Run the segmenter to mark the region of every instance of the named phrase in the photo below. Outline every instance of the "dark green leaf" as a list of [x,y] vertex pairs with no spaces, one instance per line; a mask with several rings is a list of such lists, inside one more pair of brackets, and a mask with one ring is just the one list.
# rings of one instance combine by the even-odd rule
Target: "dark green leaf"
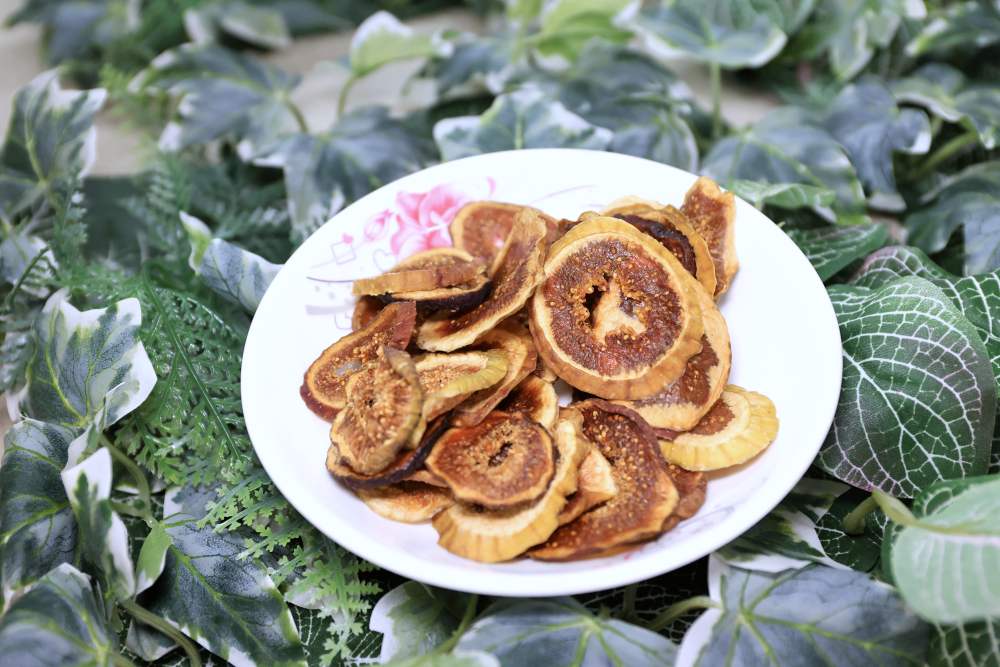
[[184,22],[186,31],[192,42],[199,44],[208,44],[219,41],[222,34],[227,34],[249,44],[268,49],[279,49],[287,47],[292,41],[282,13],[274,9],[245,3],[240,0],[231,0],[226,2],[214,3],[188,9],[184,11]]
[[833,204],[837,194],[824,187],[795,183],[771,183],[748,180],[736,180],[729,183],[729,188],[733,193],[749,202],[758,208],[769,205],[785,209],[814,208],[826,208]]
[[451,55],[431,59],[422,71],[422,75],[435,81],[438,95],[447,99],[476,95],[486,92],[499,95],[518,64],[515,60],[513,36],[505,33],[497,35],[466,35],[456,40]]
[[906,46],[906,55],[917,56],[930,53],[939,55],[957,51],[966,51],[983,48],[1000,41],[1000,13],[986,2],[970,1],[947,5],[939,14],[932,17],[923,28]]
[[813,265],[822,280],[826,281],[852,262],[865,256],[883,246],[889,237],[885,225],[876,223],[857,225],[823,227],[811,229],[785,229],[786,233],[799,247]]
[[850,535],[845,532],[843,522],[847,515],[870,495],[854,488],[834,500],[828,512],[821,517],[816,525],[816,531],[825,554],[836,561],[861,572],[872,572],[879,562],[883,531],[882,523],[887,519],[878,509],[866,516],[864,533],[857,535]]
[[1000,663],[1000,621],[992,620],[975,622],[960,626],[935,626],[928,652],[928,666],[933,667],[997,667]]

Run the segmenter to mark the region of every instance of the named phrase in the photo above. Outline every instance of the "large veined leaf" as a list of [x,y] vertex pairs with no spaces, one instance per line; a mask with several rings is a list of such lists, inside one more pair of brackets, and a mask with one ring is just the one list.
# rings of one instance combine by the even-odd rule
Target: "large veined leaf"
[[906,207],[897,190],[893,168],[893,153],[922,154],[927,152],[931,143],[930,121],[923,111],[909,108],[899,109],[892,94],[886,86],[873,77],[867,77],[857,83],[848,86],[837,95],[825,117],[824,124],[833,136],[843,145],[867,192],[872,205],[882,209],[896,211]]
[[906,46],[906,55],[917,56],[930,53],[941,54],[957,51],[984,48],[1000,40],[1000,12],[986,2],[969,1],[952,4],[930,19],[922,29]]
[[490,108],[480,116],[445,118],[434,126],[434,137],[443,159],[451,160],[476,154],[523,148],[562,147],[602,150],[606,148],[612,139],[612,132],[604,128],[594,126],[565,108],[560,102],[551,100],[538,88],[526,87],[514,92],[498,96]]
[[878,288],[900,277],[907,276],[917,276],[927,279],[943,291],[976,329],[984,343],[990,358],[994,374],[1000,386],[1000,272],[961,277],[952,275],[939,267],[919,249],[905,246],[893,246],[882,249],[867,258],[854,280],[856,284],[870,288]]
[[935,626],[928,652],[927,660],[930,667],[955,667],[959,666],[978,667],[994,667],[1000,663],[1000,643],[997,639],[1000,635],[1000,621],[992,620],[971,623],[959,626]]
[[892,536],[884,545],[894,582],[908,605],[925,618],[940,623],[961,623],[1000,617],[1000,523],[996,520],[1000,511],[1000,475],[991,475],[942,482],[928,488],[914,500],[912,520],[896,526]]
[[772,183],[749,180],[739,179],[731,182],[728,187],[733,193],[759,208],[769,205],[785,209],[814,208],[822,208],[829,207],[835,201],[836,193],[824,187],[795,183]]
[[102,447],[83,461],[64,470],[61,475],[66,493],[78,525],[78,543],[82,557],[98,571],[104,588],[118,599],[130,598],[136,591],[135,571],[129,549],[129,542],[127,530],[119,515],[112,507],[111,499],[112,477],[112,462],[108,448]]
[[983,146],[989,150],[1000,144],[1000,90],[995,85],[968,81],[961,71],[941,63],[931,63],[921,67],[905,78],[893,83],[892,90],[897,99],[901,101],[922,106],[936,116],[950,122],[956,122],[976,131]]
[[922,663],[927,647],[927,626],[905,606],[891,587],[872,580],[867,574],[819,565],[811,565],[804,568],[771,574],[731,568],[722,575],[717,599],[722,611],[696,661],[697,665],[825,664],[830,665],[902,665]]
[[[703,161],[702,172],[725,185],[740,178],[776,184],[797,183],[830,189],[837,194],[832,208],[838,212],[855,214],[863,210],[865,197],[857,175],[841,145],[824,129],[814,124],[797,109],[783,108],[773,112],[757,123],[717,142]],[[834,219],[834,213],[823,205],[814,209],[829,219]]]
[[282,596],[259,561],[249,558],[238,558],[245,546],[238,534],[216,533],[211,526],[200,527],[196,525],[200,516],[187,514],[194,509],[183,505],[180,491],[174,490],[167,494],[163,511],[170,543],[166,550],[164,571],[154,585],[141,596],[142,603],[210,651],[238,667],[249,665],[305,665],[304,654],[297,630]]
[[450,44],[437,37],[418,33],[398,20],[395,16],[384,10],[373,14],[358,26],[351,40],[349,59],[352,74],[356,77],[364,76],[391,62],[435,55],[447,56],[450,52]]
[[825,281],[856,260],[866,256],[884,245],[888,238],[888,231],[884,225],[877,223],[869,223],[857,225],[824,227],[809,229],[785,229],[786,233],[799,247],[813,265],[821,279]]
[[923,278],[907,276],[876,289],[835,285],[828,290],[838,319],[843,347],[844,371],[841,394],[834,423],[817,460],[819,466],[840,479],[862,489],[877,488],[896,496],[911,497],[940,480],[984,473],[988,464],[996,405],[997,389],[987,351],[975,330],[942,290]]
[[844,526],[844,519],[865,500],[871,496],[867,493],[853,488],[837,498],[826,513],[816,522],[816,530],[823,551],[828,557],[857,571],[872,572],[879,563],[883,535],[887,518],[879,509],[865,515],[864,532],[857,535],[847,533]]
[[758,13],[751,2],[731,2],[719,0],[674,0],[663,5],[646,10],[639,14],[634,23],[634,29],[651,51],[662,58],[681,54],[727,68],[760,67],[776,56],[786,43],[786,35],[767,13]]
[[501,600],[489,608],[463,635],[456,646],[461,650],[479,650],[495,655],[504,667],[528,665],[566,664],[568,656],[575,655],[578,664],[615,664],[633,667],[666,667],[674,663],[677,647],[663,636],[646,629],[617,620],[596,616],[578,602],[570,598],[550,598],[534,600]]
[[548,0],[542,4],[539,20],[539,32],[532,36],[538,51],[544,56],[555,57],[565,61],[573,61],[590,40],[596,38],[609,42],[627,43],[632,34],[618,26],[630,18],[638,10],[639,2],[635,0]]
[[0,214],[9,219],[43,199],[52,196],[87,172],[95,159],[96,132],[93,126],[94,117],[107,97],[104,89],[73,91],[61,89],[56,70],[50,70],[39,75],[15,94],[12,113],[4,142],[0,150]]
[[299,78],[244,54],[213,45],[186,44],[160,54],[133,82],[134,87],[162,90],[179,99],[177,118],[165,127],[158,143],[162,150],[175,151],[223,138],[234,142],[241,157],[248,159],[275,143],[281,135],[297,128],[295,113],[289,102],[289,95],[299,82]]
[[501,663],[493,655],[480,651],[472,651],[456,650],[447,654],[429,654],[393,661],[386,663],[387,667],[501,667]]
[[59,475],[66,463],[69,444],[76,433],[70,429],[29,419],[15,423],[6,434],[3,461],[0,471],[0,566],[3,590],[16,590],[31,583],[56,566],[74,560],[77,541],[77,526]]
[[113,636],[106,622],[103,604],[99,595],[94,589],[89,577],[66,563],[54,569],[37,583],[30,591],[17,599],[0,619],[0,654],[5,664],[44,667],[110,667],[116,663]]
[[278,49],[286,47],[291,43],[291,37],[283,15],[277,10],[261,6],[248,4],[240,0],[232,0],[225,2],[208,4],[184,10],[184,23],[185,29],[192,42],[199,44],[210,44],[218,41],[223,34],[231,36],[258,47],[269,49]]
[[973,165],[946,179],[922,198],[923,208],[907,216],[904,222],[909,231],[908,242],[932,253],[943,249],[954,232],[961,226],[963,234],[965,253],[965,273],[970,274],[987,272],[1000,267],[1000,159]]
[[391,117],[384,107],[371,107],[355,110],[343,117],[328,132],[316,134],[297,134],[287,138],[257,160],[257,164],[283,168],[288,197],[288,205],[293,227],[293,240],[300,242],[343,207],[378,187],[427,165],[434,157],[433,145],[402,122]]
[[814,10],[817,0],[745,0],[757,13],[765,16],[785,33],[791,35],[798,31]]
[[469,597],[459,593],[429,587],[411,580],[386,593],[373,608],[370,621],[371,630],[382,633],[380,660],[385,661],[428,653],[451,636],[458,627]]
[[496,95],[501,92],[518,66],[514,51],[515,43],[513,35],[502,33],[498,35],[486,35],[464,34],[454,39],[452,53],[447,57],[431,59],[422,70],[422,76],[434,80],[438,95],[445,99],[472,96],[486,92]]

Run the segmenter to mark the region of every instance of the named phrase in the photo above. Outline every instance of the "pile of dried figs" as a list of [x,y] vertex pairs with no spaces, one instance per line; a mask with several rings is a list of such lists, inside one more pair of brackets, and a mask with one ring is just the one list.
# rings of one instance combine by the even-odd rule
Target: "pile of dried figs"
[[[531,207],[483,201],[465,205],[450,226],[455,247],[421,251],[380,276],[355,282],[354,331],[329,347],[306,371],[301,394],[311,411],[332,422],[327,462],[329,471],[381,516],[404,522],[432,521],[444,549],[476,561],[497,562],[521,556],[554,561],[609,555],[652,539],[697,513],[706,496],[704,472],[744,463],[771,444],[779,428],[774,406],[765,396],[727,384],[731,360],[729,331],[716,303],[736,274],[733,196],[703,177],[688,191],[680,209],[628,197],[600,213],[586,212],[576,220],[556,220]],[[562,380],[573,388],[574,402],[561,408],[554,383]]]

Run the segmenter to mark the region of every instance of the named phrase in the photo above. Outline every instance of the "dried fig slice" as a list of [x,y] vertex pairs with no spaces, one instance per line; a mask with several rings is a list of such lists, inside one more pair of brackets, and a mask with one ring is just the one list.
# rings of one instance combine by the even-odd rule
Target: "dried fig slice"
[[481,264],[471,260],[466,262],[425,268],[405,269],[395,268],[378,276],[354,281],[352,291],[355,296],[390,294],[428,290],[450,287],[471,281],[483,271]]
[[577,492],[569,497],[566,505],[558,518],[560,525],[564,525],[572,521],[587,511],[612,498],[617,492],[617,485],[614,480],[614,474],[610,464],[598,448],[594,447],[581,464],[578,474]]
[[556,468],[548,488],[539,500],[529,506],[506,510],[487,511],[480,506],[458,503],[437,515],[432,522],[439,535],[439,544],[449,551],[463,557],[483,562],[500,562],[516,557],[529,548],[546,540],[558,526],[557,517],[566,503],[566,497],[576,491],[578,470],[591,445],[579,435],[579,424],[568,418],[558,422],[554,430],[554,440],[558,454]]
[[539,357],[534,373],[539,378],[547,382],[552,383],[559,379],[557,374],[547,365],[545,363],[543,358]]
[[367,507],[384,518],[405,523],[418,523],[427,521],[454,503],[454,499],[448,489],[412,481],[403,481],[396,484],[370,489],[359,489],[357,494]]
[[450,351],[472,344],[500,322],[520,309],[532,294],[539,279],[545,250],[543,241],[546,235],[545,223],[536,210],[524,208],[516,219],[515,224],[502,251],[503,256],[493,277],[493,288],[489,297],[473,309],[456,317],[437,317],[428,319],[419,329],[417,339],[421,348],[433,351]]
[[430,420],[450,410],[474,393],[497,384],[505,377],[508,365],[508,356],[501,350],[487,350],[446,354],[434,353],[422,355],[415,363],[421,386],[425,395],[423,412],[426,419]]
[[416,309],[413,303],[403,302],[386,307],[362,329],[343,337],[324,351],[305,372],[300,394],[307,406],[320,417],[331,420],[345,404],[345,386],[348,378],[365,364],[375,359],[377,351],[384,346],[402,349],[406,348],[415,327]]
[[731,347],[727,324],[708,292],[700,288],[696,290],[699,297],[704,329],[701,351],[689,359],[683,375],[657,392],[651,397],[620,403],[635,410],[653,427],[685,431],[695,426],[698,422],[712,407],[721,395],[728,380],[731,364]]
[[671,530],[680,522],[695,515],[704,503],[707,489],[707,481],[703,472],[689,471],[669,462],[666,469],[679,493],[679,501],[674,511],[665,521],[663,527],[664,532]]
[[376,488],[399,482],[409,477],[421,468],[437,439],[447,429],[447,420],[443,417],[428,424],[416,448],[403,450],[390,465],[377,473],[369,475],[355,471],[343,461],[336,443],[331,442],[326,461],[327,470],[339,481],[349,488],[356,490]]
[[546,428],[551,428],[555,423],[559,412],[558,397],[552,384],[543,380],[535,375],[530,374],[521,381],[505,399],[498,404],[497,408],[502,411],[512,413],[520,413]]
[[404,481],[418,482],[429,485],[438,487],[447,488],[447,483],[439,477],[425,469],[420,469],[407,476]]
[[542,495],[550,483],[555,470],[555,454],[550,436],[544,428],[520,415],[493,412],[477,426],[450,428],[438,441],[425,463],[427,469],[445,481],[458,500],[477,504],[489,509],[505,509],[533,501]]
[[658,430],[661,452],[666,460],[688,470],[697,471],[715,470],[743,463],[763,451],[776,437],[778,429],[778,421],[773,403],[764,395],[746,390],[734,385],[728,385],[720,398],[694,428],[687,432],[679,433],[666,430]]
[[585,391],[609,399],[635,399],[648,397],[683,374],[688,359],[700,350],[703,327],[698,296],[687,272],[663,246],[628,223],[609,217],[594,217],[572,229],[552,245],[541,282],[532,300],[531,329],[541,358],[568,384]]
[[387,301],[411,301],[415,302],[420,312],[428,315],[441,311],[445,311],[450,314],[461,313],[469,310],[481,304],[489,295],[493,285],[485,274],[479,273],[470,281],[450,287],[383,295],[379,297]]
[[568,560],[591,556],[622,545],[653,537],[660,533],[663,522],[675,511],[679,496],[662,459],[652,430],[636,412],[597,398],[570,406],[582,415],[584,436],[603,454],[611,466],[617,492],[612,498],[556,530],[545,544],[530,552],[531,557],[543,560]]
[[713,296],[717,298],[727,290],[738,268],[738,262],[735,245],[735,200],[732,193],[723,192],[714,181],[706,177],[700,177],[686,193],[681,210],[691,222],[693,226],[706,241],[714,262],[717,285]]
[[457,407],[453,416],[453,422],[458,425],[471,426],[480,423],[534,368],[538,357],[529,332],[512,322],[505,322],[501,327],[488,332],[479,339],[476,346],[503,352],[507,357],[506,373],[502,380],[488,388],[478,391]]
[[348,379],[346,386],[346,403],[335,419],[330,431],[331,442],[335,444],[344,462],[356,471],[365,474],[377,473],[393,462],[399,452],[408,442],[420,422],[423,403],[423,393],[413,361],[405,351],[384,346],[379,351],[375,362],[367,365]]
[[553,233],[556,228],[556,221],[538,210],[516,204],[488,201],[476,201],[468,204],[458,211],[450,226],[450,230],[453,242],[456,248],[464,249],[490,267],[489,274],[493,275],[497,266],[495,261],[500,255],[503,247],[515,223],[515,219],[523,209],[529,209],[542,218]]
[[387,305],[381,300],[372,296],[362,296],[357,299],[352,314],[352,320],[351,325],[353,333],[359,331],[371,323],[374,319]]

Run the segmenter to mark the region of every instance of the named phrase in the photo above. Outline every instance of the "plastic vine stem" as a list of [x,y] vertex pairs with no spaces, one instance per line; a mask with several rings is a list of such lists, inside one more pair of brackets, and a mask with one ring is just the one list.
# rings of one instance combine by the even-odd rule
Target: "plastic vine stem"
[[119,602],[120,606],[136,620],[150,626],[171,638],[184,650],[192,667],[203,667],[197,647],[181,632],[160,616],[140,606],[133,599],[126,599]]
[[920,178],[929,174],[939,165],[962,151],[969,146],[978,142],[979,138],[978,133],[972,129],[951,139],[939,148],[926,159],[922,165],[914,174],[914,178]]
[[456,645],[470,625],[476,612],[479,597],[476,593],[469,597],[465,611],[458,627],[450,638],[437,648],[438,654],[446,654]]
[[714,62],[709,64],[710,82],[712,102],[712,134],[713,138],[718,138],[721,134],[722,129],[721,114],[721,66]]
[[358,78],[352,73],[345,82],[338,95],[337,108],[337,112],[338,118],[343,115],[346,105],[349,92]]
[[845,533],[849,535],[862,535],[865,531],[865,521],[867,516],[873,511],[878,508],[878,504],[874,496],[869,496],[856,507],[849,514],[845,516],[842,522],[842,527]]
[[664,628],[691,610],[702,609],[719,608],[719,604],[707,596],[697,596],[675,603],[656,616],[647,626],[649,630],[658,631]]

